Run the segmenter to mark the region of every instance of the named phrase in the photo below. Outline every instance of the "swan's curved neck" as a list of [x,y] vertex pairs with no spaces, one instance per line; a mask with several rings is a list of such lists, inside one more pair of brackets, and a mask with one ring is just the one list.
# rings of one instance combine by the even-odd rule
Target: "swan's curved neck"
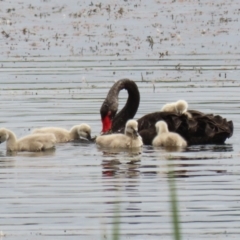
[[[140,101],[140,94],[137,86],[135,82],[128,79],[121,79],[113,85],[109,91],[107,96],[102,106],[100,111],[102,119],[102,123],[103,127],[102,132],[106,132],[110,130],[114,132],[118,131],[119,129],[124,128],[127,121],[127,120],[132,119],[135,115],[138,109]],[[122,89],[126,89],[128,92],[128,98],[126,103],[122,110],[116,115],[118,108],[118,99],[119,93]]]

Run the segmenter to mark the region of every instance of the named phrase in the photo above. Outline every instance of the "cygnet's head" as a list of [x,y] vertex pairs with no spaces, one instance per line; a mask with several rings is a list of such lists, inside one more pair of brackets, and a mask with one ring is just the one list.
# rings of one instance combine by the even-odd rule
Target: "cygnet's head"
[[165,121],[158,121],[155,125],[157,133],[158,134],[163,133],[167,133],[168,131],[168,126]]
[[79,136],[85,138],[89,140],[91,140],[91,127],[87,124],[81,124],[80,126],[79,124],[78,130],[77,128],[78,134]]
[[6,141],[9,137],[9,135],[7,129],[3,128],[0,128],[0,143],[2,143]]
[[177,113],[182,114],[187,111],[188,107],[188,103],[184,100],[180,100],[176,102],[175,108]]
[[138,122],[134,120],[128,120],[126,124],[125,130],[125,134],[128,135],[133,135],[131,136],[135,137],[139,136],[138,131]]

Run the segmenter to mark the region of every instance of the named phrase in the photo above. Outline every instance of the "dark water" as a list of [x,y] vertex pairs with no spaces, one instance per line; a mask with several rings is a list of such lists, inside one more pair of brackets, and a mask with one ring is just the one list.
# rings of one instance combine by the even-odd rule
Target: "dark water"
[[[116,80],[127,77],[137,82],[141,95],[141,102],[136,118],[150,112],[158,111],[167,102],[184,99],[189,102],[190,108],[209,113],[219,114],[234,121],[234,134],[224,145],[192,146],[185,152],[166,152],[165,150],[144,146],[142,153],[101,151],[94,144],[80,143],[59,144],[54,151],[43,153],[19,153],[14,156],[6,155],[5,144],[0,144],[0,234],[5,239],[111,239],[113,225],[119,210],[121,239],[172,239],[172,230],[168,183],[169,171],[175,171],[180,216],[182,239],[239,239],[240,205],[239,173],[240,169],[239,126],[238,116],[240,112],[239,95],[239,19],[240,11],[238,1],[143,1],[139,0],[127,1],[109,1],[95,2],[42,0],[34,2],[26,1],[1,1],[0,18],[0,106],[1,112],[0,125],[12,130],[20,137],[27,134],[34,128],[45,126],[58,126],[67,128],[85,122],[91,125],[94,136],[101,131],[99,110],[108,90]],[[120,92],[120,107],[124,104],[127,92]]]

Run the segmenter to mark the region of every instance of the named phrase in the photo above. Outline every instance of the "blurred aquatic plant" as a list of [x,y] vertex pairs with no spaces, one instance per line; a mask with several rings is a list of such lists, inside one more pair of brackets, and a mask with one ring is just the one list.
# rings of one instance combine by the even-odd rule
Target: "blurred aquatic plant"
[[113,218],[112,227],[112,238],[108,237],[108,235],[106,233],[106,229],[103,229],[102,238],[102,240],[110,239],[113,240],[119,240],[120,238],[120,204],[119,206],[120,202],[121,201],[116,201],[115,206]]
[[114,219],[112,231],[112,240],[119,240],[120,230],[120,207],[118,203],[115,204]]
[[180,226],[179,217],[178,204],[176,187],[175,180],[175,174],[173,164],[168,163],[168,179],[169,187],[170,201],[170,205],[172,217],[172,222],[174,238],[175,240],[179,240],[181,239]]

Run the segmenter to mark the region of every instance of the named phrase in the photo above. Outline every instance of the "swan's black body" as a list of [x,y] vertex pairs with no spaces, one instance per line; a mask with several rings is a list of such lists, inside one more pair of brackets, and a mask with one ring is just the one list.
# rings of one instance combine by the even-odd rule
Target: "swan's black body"
[[188,145],[199,144],[220,144],[224,143],[226,139],[231,137],[233,133],[233,125],[232,121],[228,121],[224,118],[218,115],[206,114],[197,111],[191,110],[187,111],[192,114],[192,118],[189,119],[185,114],[180,115],[166,112],[157,112],[146,115],[139,119],[138,118],[139,130],[139,134],[142,136],[144,144],[148,145],[152,143],[153,138],[156,136],[155,123],[160,120],[164,120],[168,125],[169,131],[179,133],[188,143]]
[[[157,121],[164,120],[168,125],[169,131],[176,132],[180,134],[187,141],[189,145],[194,144],[219,144],[224,143],[226,139],[231,137],[233,133],[233,123],[218,115],[214,116],[213,114],[206,114],[192,110],[187,110],[193,116],[190,118],[184,114],[181,115],[168,112],[156,112],[148,114],[139,119],[138,120],[138,126],[139,134],[142,136],[144,144],[151,145],[153,139],[156,135],[155,125]],[[127,121],[135,116],[140,102],[140,96],[137,85],[132,81],[128,79],[122,79],[115,83],[110,90],[101,108],[100,112],[103,119],[110,110],[111,114],[110,117],[112,121],[111,132],[118,132],[123,130]],[[128,99],[126,104],[122,110],[116,115],[118,108],[118,97],[119,93],[122,89],[126,89],[128,92]]]

